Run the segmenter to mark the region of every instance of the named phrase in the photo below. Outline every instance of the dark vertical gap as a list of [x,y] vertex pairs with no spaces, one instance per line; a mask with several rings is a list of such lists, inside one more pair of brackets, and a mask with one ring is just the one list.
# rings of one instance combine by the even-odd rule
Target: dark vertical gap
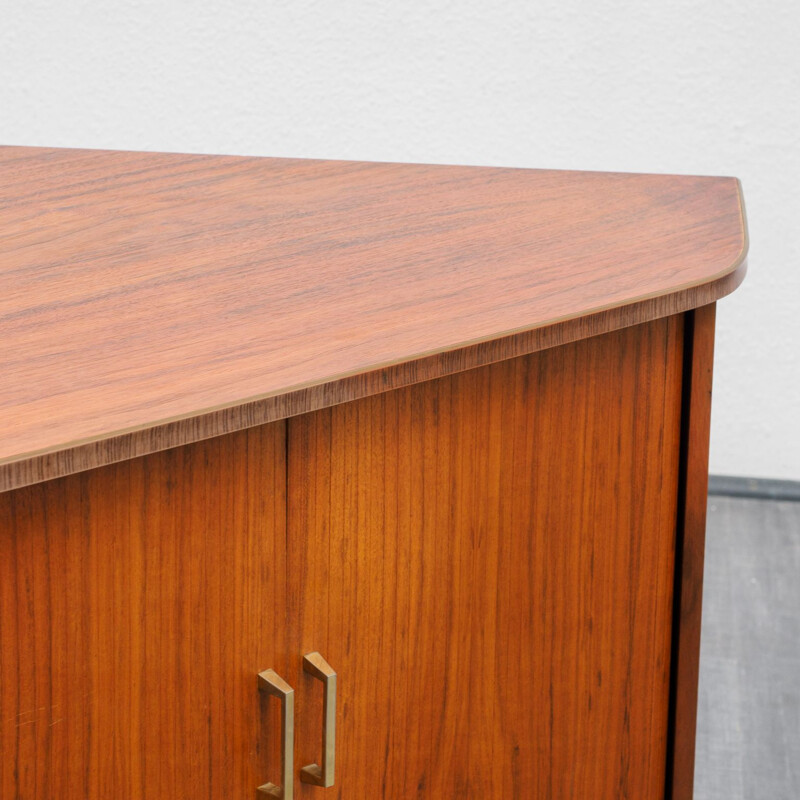
[[695,334],[695,313],[692,309],[684,314],[684,328],[680,426],[680,446],[675,535],[675,554],[670,662],[670,669],[665,787],[664,800],[671,800],[673,792],[673,780],[675,752],[677,691],[677,675],[679,650],[684,540],[685,534],[686,504],[688,465],[688,453],[690,438],[693,353]]
[[[288,632],[291,619],[291,599],[289,590],[290,538],[290,499],[289,466],[290,449],[289,442],[291,418],[283,419],[284,432],[284,484],[283,488],[284,494],[284,564],[283,589],[285,598],[284,609],[286,628]],[[284,641],[284,652],[289,650]]]

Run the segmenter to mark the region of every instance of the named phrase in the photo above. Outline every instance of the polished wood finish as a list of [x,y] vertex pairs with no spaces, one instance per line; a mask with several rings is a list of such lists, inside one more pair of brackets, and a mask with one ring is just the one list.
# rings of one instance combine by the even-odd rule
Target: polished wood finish
[[[290,651],[319,650],[338,673],[337,785],[327,796],[339,798],[655,798],[664,796],[683,364],[683,319],[680,315],[288,420]],[[298,717],[314,721],[298,727],[298,764],[317,758],[321,701],[311,679],[295,664],[290,681],[298,684]],[[298,797],[317,797],[316,790],[301,785]]]
[[0,151],[0,490],[10,489],[297,414],[707,304],[735,288],[743,276],[746,239],[739,187],[736,179],[67,150],[10,147]]
[[256,674],[269,666],[287,675],[285,492],[285,423],[281,422],[26,488],[0,494],[0,796],[5,800],[177,800],[181,798],[253,798],[256,786],[280,777],[280,713],[258,691]]
[[693,795],[697,706],[708,477],[708,466],[715,321],[716,305],[710,304],[687,315],[685,361],[681,496],[678,515],[677,559],[673,659],[671,726],[673,731],[668,766],[667,800],[692,800]]
[[[257,787],[293,778],[298,798],[461,798],[691,798],[715,301],[743,280],[747,243],[739,184],[733,179],[0,147],[0,796],[4,800],[77,800],[254,797]],[[280,713],[259,673],[293,700],[282,742]]]

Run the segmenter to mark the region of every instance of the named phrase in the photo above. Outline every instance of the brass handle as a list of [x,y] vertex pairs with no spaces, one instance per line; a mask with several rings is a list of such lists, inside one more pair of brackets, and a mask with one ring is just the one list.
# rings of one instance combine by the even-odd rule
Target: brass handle
[[315,763],[302,767],[300,774],[300,778],[302,782],[324,787],[331,787],[334,783],[335,754],[336,704],[336,685],[337,677],[335,672],[324,658],[317,651],[303,656],[303,668],[306,673],[322,681],[324,689],[324,696],[322,746],[323,755],[321,767]]
[[282,714],[282,743],[281,747],[282,769],[282,785],[276,785],[270,782],[258,787],[257,792],[262,795],[283,800],[293,800],[294,730],[294,690],[272,668],[258,674],[258,690],[280,699]]

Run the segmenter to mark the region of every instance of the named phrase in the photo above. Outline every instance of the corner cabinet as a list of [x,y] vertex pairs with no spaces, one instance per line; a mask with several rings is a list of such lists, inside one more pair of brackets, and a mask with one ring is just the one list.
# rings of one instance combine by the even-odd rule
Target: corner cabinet
[[745,273],[746,236],[738,182],[728,179],[0,147],[0,753],[0,798],[11,800],[302,798],[521,798],[691,798],[715,301],[736,287]]

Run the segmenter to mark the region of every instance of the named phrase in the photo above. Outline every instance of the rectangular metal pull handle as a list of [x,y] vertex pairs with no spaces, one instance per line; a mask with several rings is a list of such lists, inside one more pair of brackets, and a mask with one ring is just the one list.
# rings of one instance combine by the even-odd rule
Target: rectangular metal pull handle
[[324,689],[324,704],[323,713],[324,719],[322,737],[322,767],[315,763],[302,767],[300,774],[300,778],[302,782],[324,787],[329,787],[334,785],[336,720],[336,687],[337,677],[335,672],[324,658],[317,651],[303,656],[303,668],[305,672],[322,681]]
[[263,796],[285,800],[293,800],[293,785],[294,777],[293,773],[294,755],[294,690],[272,668],[258,674],[258,687],[260,691],[280,699],[282,714],[282,740],[281,751],[282,769],[281,786],[269,782],[257,788],[257,792]]

